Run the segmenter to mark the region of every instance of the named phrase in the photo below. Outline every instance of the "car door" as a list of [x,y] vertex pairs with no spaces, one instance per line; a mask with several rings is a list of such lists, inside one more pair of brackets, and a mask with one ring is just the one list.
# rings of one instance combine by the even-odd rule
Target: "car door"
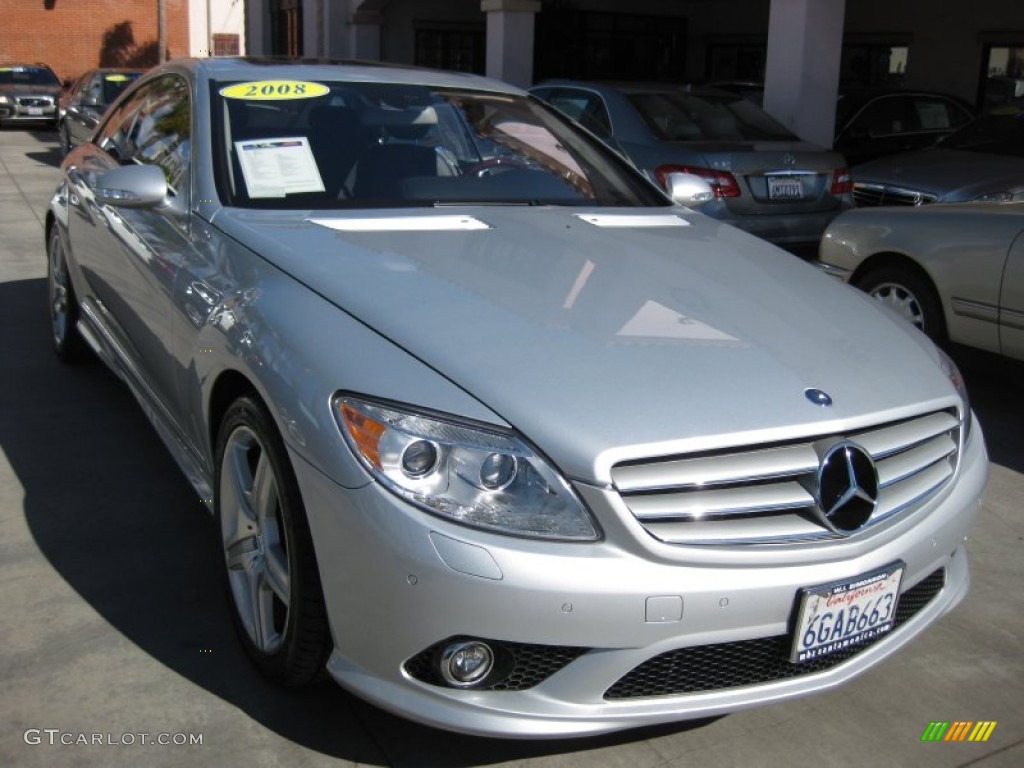
[[1003,354],[1015,359],[1024,360],[1024,230],[1016,237],[1011,247],[1003,276],[1000,293],[999,323],[1000,327],[1000,345]]
[[[106,121],[91,144],[72,157],[75,164],[68,171],[71,207],[68,224],[72,255],[87,289],[82,303],[97,318],[136,388],[166,418],[173,413],[175,379],[171,356],[170,303],[176,274],[189,248],[191,124],[191,106],[188,82],[176,75],[166,75],[143,84]],[[106,205],[95,198],[94,189],[103,183],[103,173],[120,165],[149,164],[162,168],[170,191],[164,205],[142,208]]]

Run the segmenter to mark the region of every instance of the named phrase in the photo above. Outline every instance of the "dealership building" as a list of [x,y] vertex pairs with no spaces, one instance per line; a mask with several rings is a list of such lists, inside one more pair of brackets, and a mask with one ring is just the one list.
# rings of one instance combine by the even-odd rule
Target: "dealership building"
[[814,104],[833,105],[838,86],[905,86],[951,93],[979,106],[1024,88],[1024,4],[1019,0],[980,0],[937,3],[931,0],[608,0],[245,0],[245,33],[247,53],[339,57],[389,61],[488,74],[521,86],[552,77],[690,82],[765,80],[765,107],[802,136],[828,145],[832,138],[833,108],[813,109]]

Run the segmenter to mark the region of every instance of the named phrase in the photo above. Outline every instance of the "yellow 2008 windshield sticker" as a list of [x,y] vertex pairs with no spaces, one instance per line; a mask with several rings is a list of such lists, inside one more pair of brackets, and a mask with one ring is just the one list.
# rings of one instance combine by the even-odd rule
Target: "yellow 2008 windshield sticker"
[[226,98],[249,100],[286,100],[318,97],[329,93],[329,88],[324,85],[312,82],[288,80],[266,80],[241,83],[223,88],[219,91],[220,95]]

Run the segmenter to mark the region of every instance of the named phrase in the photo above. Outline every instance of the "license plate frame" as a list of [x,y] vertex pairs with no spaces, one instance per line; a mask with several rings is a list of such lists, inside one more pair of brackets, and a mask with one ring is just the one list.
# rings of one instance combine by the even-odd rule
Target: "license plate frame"
[[800,589],[798,593],[798,608],[791,648],[790,661],[795,664],[804,663],[877,638],[891,631],[894,627],[900,587],[906,568],[904,561],[897,561],[882,568],[844,580]]
[[799,176],[785,175],[774,176],[770,175],[765,177],[767,182],[767,187],[769,200],[788,201],[796,201],[804,199],[803,184]]

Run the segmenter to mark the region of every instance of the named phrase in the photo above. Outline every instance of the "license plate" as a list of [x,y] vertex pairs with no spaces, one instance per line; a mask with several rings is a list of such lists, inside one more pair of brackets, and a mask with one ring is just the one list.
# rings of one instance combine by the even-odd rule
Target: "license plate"
[[790,660],[795,663],[810,661],[881,636],[893,628],[900,583],[906,566],[900,561],[882,570],[841,582],[802,589],[800,593],[800,603]]
[[44,114],[43,108],[39,107],[27,107],[27,111],[28,115],[33,116],[38,116]]
[[791,177],[777,177],[767,176],[768,194],[770,200],[798,200],[803,198],[803,187],[800,179]]

